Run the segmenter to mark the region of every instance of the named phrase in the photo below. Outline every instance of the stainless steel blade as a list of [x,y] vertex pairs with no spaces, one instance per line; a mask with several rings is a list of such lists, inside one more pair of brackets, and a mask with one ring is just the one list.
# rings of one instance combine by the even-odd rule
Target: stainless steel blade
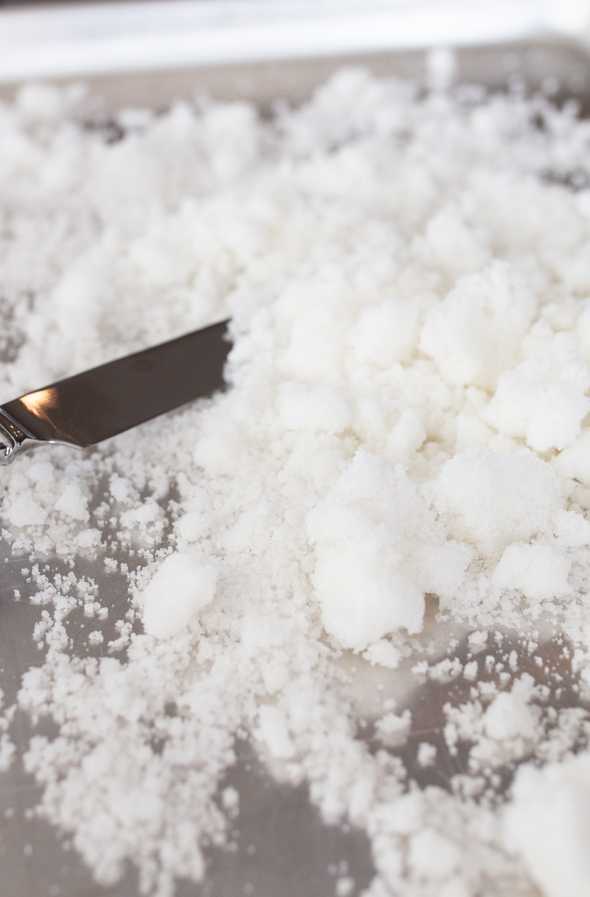
[[29,393],[0,406],[0,463],[8,463],[20,449],[44,443],[55,443],[86,447],[107,439],[195,399],[208,396],[224,386],[223,370],[231,345],[227,335],[227,321],[223,321],[172,340],[104,364]]

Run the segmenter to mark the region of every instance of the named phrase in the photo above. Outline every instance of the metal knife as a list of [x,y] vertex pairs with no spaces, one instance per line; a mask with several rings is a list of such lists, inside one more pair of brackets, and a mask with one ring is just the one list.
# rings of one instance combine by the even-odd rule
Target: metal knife
[[231,345],[228,335],[228,321],[222,321],[172,340],[93,368],[31,392],[0,406],[0,464],[7,464],[22,450],[40,445],[57,444],[86,448],[196,399],[206,397],[224,387],[223,370]]

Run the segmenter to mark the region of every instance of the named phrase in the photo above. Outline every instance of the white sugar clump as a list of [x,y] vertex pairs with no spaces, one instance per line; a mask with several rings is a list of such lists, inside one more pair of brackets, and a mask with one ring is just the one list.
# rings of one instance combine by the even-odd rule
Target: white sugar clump
[[[15,613],[30,599],[38,664],[24,673],[16,703],[32,722],[48,721],[28,742],[23,763],[42,790],[37,811],[65,835],[99,882],[112,886],[133,865],[146,896],[173,897],[178,878],[198,883],[207,873],[207,847],[231,845],[247,802],[230,783],[239,741],[280,782],[302,786],[325,821],[360,828],[368,838],[376,874],[365,897],[470,897],[483,893],[527,894],[535,885],[545,897],[580,897],[588,883],[587,761],[569,756],[590,746],[588,715],[576,689],[590,680],[590,403],[590,214],[589,125],[543,98],[444,90],[448,64],[431,91],[355,69],[340,72],[297,109],[280,106],[271,119],[247,103],[177,102],[161,114],[133,108],[91,128],[83,92],[32,86],[0,106],[0,400],[217,320],[232,318],[226,390],[81,454],[54,446],[1,470],[0,533],[16,582]],[[12,709],[0,716],[0,768],[13,762]],[[343,894],[358,870],[335,869]]]
[[258,716],[258,725],[257,734],[273,758],[286,759],[294,755],[294,746],[290,737],[285,717],[279,708],[269,705],[261,707]]
[[590,431],[586,430],[577,438],[555,458],[554,463],[555,467],[563,476],[580,481],[580,482],[590,487]]
[[397,362],[409,361],[414,353],[418,339],[421,309],[420,304],[407,301],[389,302],[369,306],[361,312],[354,338],[354,351],[360,361],[370,365],[385,369]]
[[453,872],[459,869],[462,861],[462,855],[460,845],[454,843],[443,835],[427,828],[422,829],[411,837],[409,851],[409,865],[417,870],[428,869],[430,877],[444,881],[450,877]]
[[472,450],[457,455],[443,465],[434,484],[434,498],[436,506],[446,519],[451,532],[459,538],[474,542],[485,555],[492,555],[511,543],[549,532],[554,514],[561,506],[560,483],[552,468],[533,454],[518,449],[510,453],[485,450]]
[[571,590],[568,579],[572,561],[561,551],[551,546],[520,544],[514,543],[506,548],[493,574],[493,582],[499,589],[519,589],[532,600],[541,600],[569,594]]
[[278,398],[278,411],[281,420],[287,430],[295,430],[299,429],[337,433],[344,431],[351,424],[352,414],[347,402],[337,391],[328,387],[311,387],[305,384],[287,383],[281,387]]
[[146,633],[159,638],[167,638],[180,632],[214,599],[217,576],[216,566],[185,553],[173,553],[162,562],[141,596],[143,622]]
[[469,551],[453,542],[445,543],[432,515],[415,486],[403,471],[392,468],[374,456],[359,453],[340,477],[333,490],[307,517],[308,536],[316,549],[316,566],[313,579],[325,629],[347,648],[362,649],[386,635],[402,628],[413,634],[421,630],[424,612],[424,595],[426,591],[440,592],[444,596],[453,594],[460,585],[470,558]]
[[524,439],[529,447],[539,452],[567,448],[580,436],[582,421],[590,409],[590,399],[586,394],[590,386],[590,372],[587,365],[577,355],[574,340],[566,338],[564,334],[559,334],[542,343],[537,355],[527,359],[502,375],[487,414],[487,420],[502,433]]
[[538,724],[539,716],[538,709],[530,706],[531,690],[531,684],[527,678],[516,683],[511,691],[498,694],[487,709],[484,715],[484,726],[486,733],[494,739],[500,740],[510,738],[516,738],[533,739],[538,733]]
[[87,500],[79,486],[74,482],[67,485],[58,499],[55,506],[58,511],[67,516],[79,520],[88,520]]
[[382,639],[372,643],[364,653],[364,657],[371,663],[395,670],[400,665],[401,655],[399,649],[395,647],[392,643],[384,639]]
[[[531,323],[536,309],[536,297],[524,278],[505,264],[494,262],[480,272],[460,278],[452,290],[430,311],[423,328],[420,345],[423,351],[434,358],[443,375],[456,384],[494,387],[501,373],[512,366],[517,358],[521,342]],[[462,257],[473,259],[473,253],[465,252]],[[451,249],[458,249],[451,241]]]
[[590,836],[590,754],[586,753],[540,770],[529,764],[518,771],[513,788],[513,798],[505,813],[504,838],[507,849],[522,856],[532,880],[545,897],[578,897],[586,893],[590,879],[590,856],[587,847]]
[[33,497],[27,494],[15,497],[9,504],[7,502],[4,508],[4,515],[8,522],[16,527],[43,525],[47,517],[47,509],[37,503]]

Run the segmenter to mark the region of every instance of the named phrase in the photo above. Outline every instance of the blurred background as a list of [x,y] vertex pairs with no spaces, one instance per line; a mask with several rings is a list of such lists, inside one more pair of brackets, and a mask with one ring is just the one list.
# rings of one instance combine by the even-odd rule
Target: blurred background
[[28,0],[0,0],[0,82],[26,78],[64,77],[112,71],[170,69],[191,65],[306,56],[325,56],[347,52],[370,52],[445,45],[468,46],[548,39],[586,41],[590,33],[590,0],[377,0],[315,0],[286,0],[255,2],[249,0],[159,0],[88,2],[51,3]]

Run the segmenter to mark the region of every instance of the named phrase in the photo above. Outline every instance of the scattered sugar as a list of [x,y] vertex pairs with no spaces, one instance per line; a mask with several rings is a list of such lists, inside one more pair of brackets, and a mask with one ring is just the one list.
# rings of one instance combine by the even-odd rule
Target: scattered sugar
[[239,792],[234,788],[228,785],[223,791],[221,797],[223,806],[228,810],[233,812],[237,812],[239,805]]
[[427,742],[420,742],[417,753],[417,759],[420,766],[425,767],[431,766],[435,763],[437,752],[436,746],[433,745]]
[[[352,69],[336,76],[298,110],[283,109],[270,122],[246,104],[178,103],[162,116],[130,109],[115,123],[126,135],[116,142],[83,125],[82,93],[31,86],[0,108],[0,176],[3,218],[0,388],[6,397],[226,316],[233,317],[227,391],[80,456],[57,448],[1,471],[2,540],[21,565],[37,618],[32,635],[40,650],[39,665],[24,673],[17,705],[34,721],[53,720],[58,734],[32,736],[23,763],[43,788],[39,812],[63,831],[101,884],[113,885],[131,861],[149,897],[172,897],[177,879],[201,880],[206,873],[206,845],[225,845],[239,820],[240,796],[227,782],[238,738],[248,737],[275,779],[305,785],[326,822],[358,825],[370,838],[376,873],[365,897],[473,897],[494,882],[499,894],[525,894],[534,884],[548,897],[578,897],[587,885],[589,719],[567,676],[589,682],[590,463],[589,442],[590,289],[588,192],[550,182],[588,172],[588,125],[541,99],[445,91],[453,76],[452,58],[444,52],[431,61],[432,93]],[[0,770],[12,763],[11,709],[0,716]],[[373,711],[360,713],[352,695],[365,673],[372,676]],[[423,731],[422,697],[434,695],[441,714],[437,733]],[[106,587],[81,572],[93,556],[108,579]],[[388,686],[410,681],[403,702],[383,701]],[[339,897],[356,887],[346,868],[334,884]],[[407,757],[433,781],[426,789],[413,778]],[[111,594],[110,580],[129,595],[122,611]],[[520,763],[511,794],[504,786]]]
[[477,661],[470,661],[464,665],[463,672],[464,677],[469,680],[476,680],[478,673],[478,666]]
[[470,650],[475,654],[481,653],[486,647],[488,640],[488,632],[486,631],[476,630],[469,635],[468,642]]
[[16,748],[12,740],[7,733],[8,728],[12,719],[14,712],[14,708],[4,708],[5,699],[2,689],[0,689],[0,773],[5,772],[10,768],[14,759],[16,752]]
[[392,746],[403,744],[407,738],[411,727],[412,718],[410,711],[406,710],[398,714],[391,712],[387,713],[376,721],[376,733],[379,739],[385,744]]
[[16,749],[14,744],[8,736],[5,734],[0,737],[0,772],[4,772],[9,769],[13,761],[15,755]]
[[336,897],[348,897],[354,892],[355,882],[353,878],[349,876],[341,876],[337,881],[335,891]]

